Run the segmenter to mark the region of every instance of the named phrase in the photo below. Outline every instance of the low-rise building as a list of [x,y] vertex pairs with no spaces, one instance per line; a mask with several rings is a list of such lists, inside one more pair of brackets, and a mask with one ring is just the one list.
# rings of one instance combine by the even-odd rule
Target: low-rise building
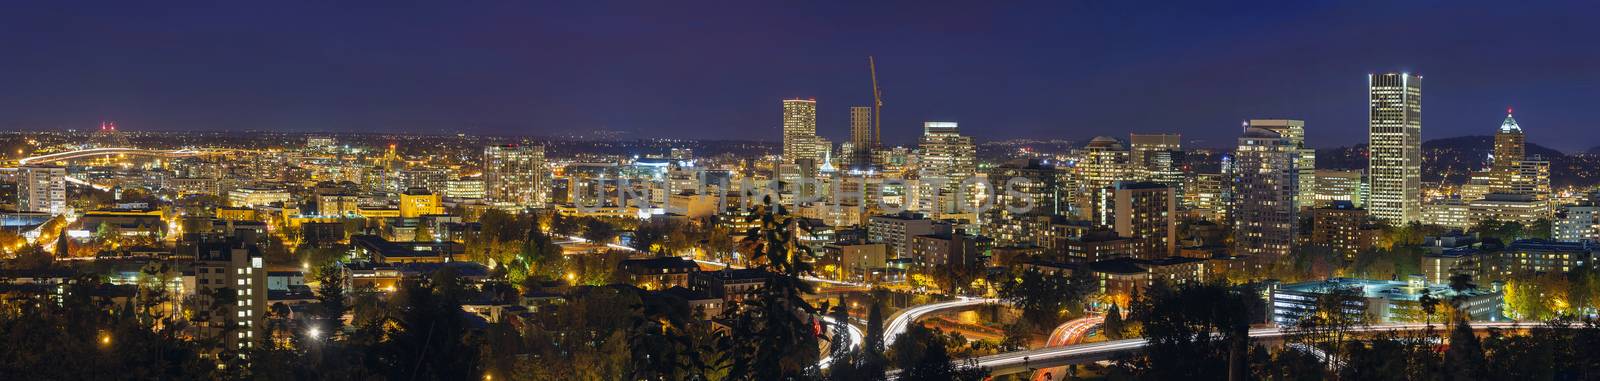
[[369,235],[355,235],[350,238],[352,254],[358,258],[365,258],[371,262],[383,264],[436,263],[452,262],[456,256],[464,252],[464,247],[458,243],[447,241],[406,242],[392,242],[379,236]]
[[1550,273],[1566,273],[1587,263],[1591,260],[1598,246],[1588,242],[1561,242],[1538,239],[1514,241],[1499,253],[1497,275],[1507,277],[1519,274]]
[[1424,295],[1444,301],[1460,297],[1462,309],[1474,321],[1493,321],[1504,320],[1501,316],[1502,294],[1498,291],[1479,289],[1466,291],[1458,294],[1445,284],[1428,284],[1419,277],[1408,281],[1395,281],[1343,278],[1281,285],[1273,289],[1271,295],[1272,321],[1282,327],[1294,326],[1303,318],[1317,312],[1319,303],[1326,297],[1341,295],[1350,299],[1343,301],[1347,313],[1364,314],[1371,323],[1418,322],[1428,319],[1422,312],[1419,300]]
[[725,270],[692,273],[690,277],[691,289],[702,291],[710,296],[719,298],[729,303],[736,303],[748,299],[758,297],[758,293],[765,287],[766,282],[775,275],[762,270],[754,269],[723,269]]
[[623,261],[619,266],[622,271],[628,275],[630,283],[637,287],[649,290],[664,290],[674,287],[690,288],[690,275],[699,272],[699,265],[692,261],[678,257],[658,257],[646,259],[631,259]]

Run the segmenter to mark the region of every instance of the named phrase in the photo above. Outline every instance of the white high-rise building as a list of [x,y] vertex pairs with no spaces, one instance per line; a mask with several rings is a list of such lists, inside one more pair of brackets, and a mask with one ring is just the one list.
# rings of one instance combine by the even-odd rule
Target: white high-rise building
[[803,167],[820,165],[822,156],[818,146],[817,127],[817,114],[816,101],[808,99],[789,99],[783,101],[783,119],[782,126],[783,146],[782,150],[783,164],[795,164]]
[[19,168],[18,189],[18,211],[42,212],[58,215],[66,212],[66,169],[62,167],[48,166],[24,166]]
[[537,208],[546,206],[548,191],[548,171],[545,165],[545,151],[543,146],[533,146],[516,144],[485,146],[483,161],[483,178],[484,196],[491,202],[502,206],[533,207]]
[[1367,207],[1372,216],[1398,225],[1421,220],[1421,167],[1422,163],[1421,140],[1421,76],[1404,73],[1369,74],[1369,160],[1370,194]]

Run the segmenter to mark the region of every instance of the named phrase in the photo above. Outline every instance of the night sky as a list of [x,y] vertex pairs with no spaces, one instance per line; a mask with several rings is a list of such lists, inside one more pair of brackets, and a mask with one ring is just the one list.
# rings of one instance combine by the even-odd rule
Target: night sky
[[0,130],[90,128],[107,119],[133,130],[228,130],[461,132],[492,134],[558,135],[605,129],[635,132],[635,136],[778,140],[781,98],[814,97],[819,101],[822,134],[837,142],[847,140],[848,106],[870,104],[866,55],[875,55],[885,98],[884,137],[891,144],[911,144],[925,120],[953,120],[981,141],[1021,137],[1082,139],[1098,135],[1178,131],[1200,146],[1231,146],[1244,118],[1279,117],[1306,119],[1310,145],[1326,147],[1365,142],[1366,73],[1399,69],[1424,74],[1424,134],[1426,138],[1492,134],[1510,105],[1533,142],[1569,151],[1600,144],[1600,1],[1541,4],[1447,1],[1273,1],[1260,3],[1097,1],[998,2],[866,1],[809,2],[747,1],[656,1],[448,2],[195,2],[157,9],[146,2],[14,2],[0,6]]

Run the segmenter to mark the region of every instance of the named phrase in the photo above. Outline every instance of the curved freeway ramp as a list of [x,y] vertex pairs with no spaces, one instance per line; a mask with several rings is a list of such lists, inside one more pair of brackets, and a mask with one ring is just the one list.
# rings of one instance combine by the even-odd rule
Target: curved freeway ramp
[[980,305],[997,303],[1002,302],[998,299],[990,298],[968,298],[964,297],[957,300],[927,304],[911,307],[904,310],[887,324],[884,334],[884,344],[885,348],[892,346],[897,336],[906,331],[911,324],[927,315],[949,310],[967,308]]

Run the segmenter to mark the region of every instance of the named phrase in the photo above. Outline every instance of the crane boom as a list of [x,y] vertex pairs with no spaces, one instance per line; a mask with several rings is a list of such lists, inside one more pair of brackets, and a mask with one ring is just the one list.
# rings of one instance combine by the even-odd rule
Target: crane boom
[[881,108],[883,105],[881,94],[876,75],[875,60],[874,56],[869,56],[869,68],[871,75],[874,99],[873,120],[873,125],[872,148],[877,148],[881,143]]

